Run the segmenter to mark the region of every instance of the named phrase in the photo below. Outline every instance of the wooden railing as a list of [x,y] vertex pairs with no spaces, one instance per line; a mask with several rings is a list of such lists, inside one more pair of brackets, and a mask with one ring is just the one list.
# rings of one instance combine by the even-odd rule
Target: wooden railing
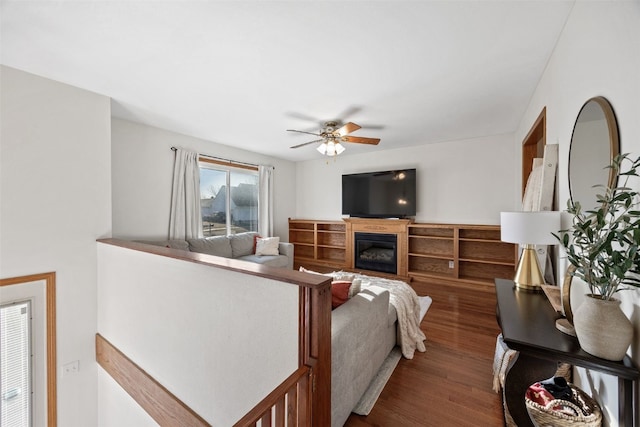
[[296,371],[262,401],[234,425],[234,427],[256,427],[259,420],[261,427],[272,426],[276,427],[293,426],[311,426],[311,403],[310,398],[311,394],[310,385],[311,369],[304,365]]
[[112,377],[160,426],[210,427],[212,426],[177,397],[170,392],[98,333],[96,336],[96,359],[99,365]]
[[[239,427],[254,426],[259,420],[261,427],[283,426],[279,420],[285,420],[288,427],[305,426],[320,427],[331,426],[331,279],[326,276],[300,273],[296,271],[270,267],[229,259],[114,239],[101,239],[99,242],[177,259],[262,277],[292,284],[299,287],[299,368],[234,425]],[[96,357],[99,363],[160,425],[209,426],[209,424],[102,337],[96,335]],[[177,413],[182,419],[175,425]]]

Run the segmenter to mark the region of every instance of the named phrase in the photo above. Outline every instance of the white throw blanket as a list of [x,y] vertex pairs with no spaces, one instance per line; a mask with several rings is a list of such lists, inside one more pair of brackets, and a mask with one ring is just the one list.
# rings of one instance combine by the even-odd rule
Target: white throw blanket
[[330,276],[337,277],[347,274],[351,274],[356,278],[361,279],[361,288],[364,289],[369,286],[376,286],[388,290],[390,294],[390,302],[396,310],[398,320],[399,342],[403,356],[408,359],[412,359],[415,351],[426,352],[424,341],[426,337],[420,328],[420,305],[417,295],[411,286],[404,282],[352,273],[340,272],[333,272]]

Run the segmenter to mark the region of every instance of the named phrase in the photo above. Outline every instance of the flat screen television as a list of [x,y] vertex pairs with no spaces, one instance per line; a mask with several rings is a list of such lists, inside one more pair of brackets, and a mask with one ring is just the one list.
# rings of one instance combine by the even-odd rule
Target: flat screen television
[[405,169],[401,170],[382,171],[342,175],[342,214],[354,217],[373,218],[402,218],[416,215],[416,169]]

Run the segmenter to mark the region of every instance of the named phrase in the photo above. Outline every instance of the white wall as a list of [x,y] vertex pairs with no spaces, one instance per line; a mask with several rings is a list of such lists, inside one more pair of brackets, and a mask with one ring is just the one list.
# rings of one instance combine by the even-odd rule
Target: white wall
[[254,153],[141,124],[114,118],[112,122],[113,233],[116,238],[166,238],[168,234],[169,215],[174,157],[174,152],[169,149],[173,146],[191,150],[203,154],[255,164],[275,165],[274,182],[274,221],[275,235],[280,236],[283,241],[288,241],[288,218],[294,215],[295,175],[295,166],[292,162]]
[[[569,195],[567,172],[567,161],[572,130],[580,108],[587,99],[596,96],[604,96],[611,102],[618,120],[622,152],[630,152],[635,156],[640,155],[640,62],[640,1],[599,1],[587,2],[577,1],[546,70],[517,131],[514,145],[519,152],[521,142],[543,107],[547,105],[547,143],[560,143],[559,160],[559,193],[560,207],[564,208]],[[588,391],[594,393],[606,407],[605,415],[610,426],[617,426],[617,383],[614,378],[592,372],[588,376],[581,371],[581,386]],[[625,312],[635,325],[635,335],[629,354],[640,365],[640,292],[632,291],[618,294]],[[561,262],[562,276],[567,263]]]
[[[97,417],[97,366],[95,362],[94,335],[96,330],[97,288],[96,238],[110,235],[111,220],[110,147],[110,103],[107,97],[2,66],[0,70],[1,100],[0,169],[0,277],[5,278],[52,271],[56,271],[57,357],[58,426],[80,427],[95,425]],[[80,372],[62,377],[61,365],[79,359]]]
[[[205,265],[140,252],[100,243],[99,249],[98,302],[98,332],[212,425],[231,426],[298,368],[298,314],[299,288],[295,285]],[[125,403],[126,415],[113,405],[122,399],[112,378],[100,375],[100,427],[132,426],[146,417]]]
[[514,197],[516,186],[515,176],[519,167],[515,160],[517,156],[513,142],[513,134],[470,139],[355,155],[342,155],[335,158],[321,158],[298,163],[296,169],[297,184],[296,203],[296,218],[337,220],[341,217],[341,174],[417,167],[417,210],[416,221],[427,222],[499,224],[499,211],[517,209],[519,197]]

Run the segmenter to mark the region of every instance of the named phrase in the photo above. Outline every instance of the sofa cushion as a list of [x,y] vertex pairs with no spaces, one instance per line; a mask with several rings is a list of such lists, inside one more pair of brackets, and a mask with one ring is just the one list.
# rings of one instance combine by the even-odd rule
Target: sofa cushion
[[232,249],[230,239],[226,236],[213,236],[215,237],[202,238],[188,239],[189,247],[192,252],[204,253],[206,254],[229,258],[232,258]]
[[227,236],[229,237],[232,250],[232,254],[233,258],[237,258],[243,256],[250,255],[255,253],[254,244],[255,239],[258,234],[255,232],[245,232]]
[[270,237],[266,238],[256,238],[256,248],[255,255],[279,255],[278,246],[279,248],[279,237]]
[[236,259],[275,267],[281,267],[288,268],[289,266],[290,258],[284,255],[265,256],[253,255],[247,255]]

